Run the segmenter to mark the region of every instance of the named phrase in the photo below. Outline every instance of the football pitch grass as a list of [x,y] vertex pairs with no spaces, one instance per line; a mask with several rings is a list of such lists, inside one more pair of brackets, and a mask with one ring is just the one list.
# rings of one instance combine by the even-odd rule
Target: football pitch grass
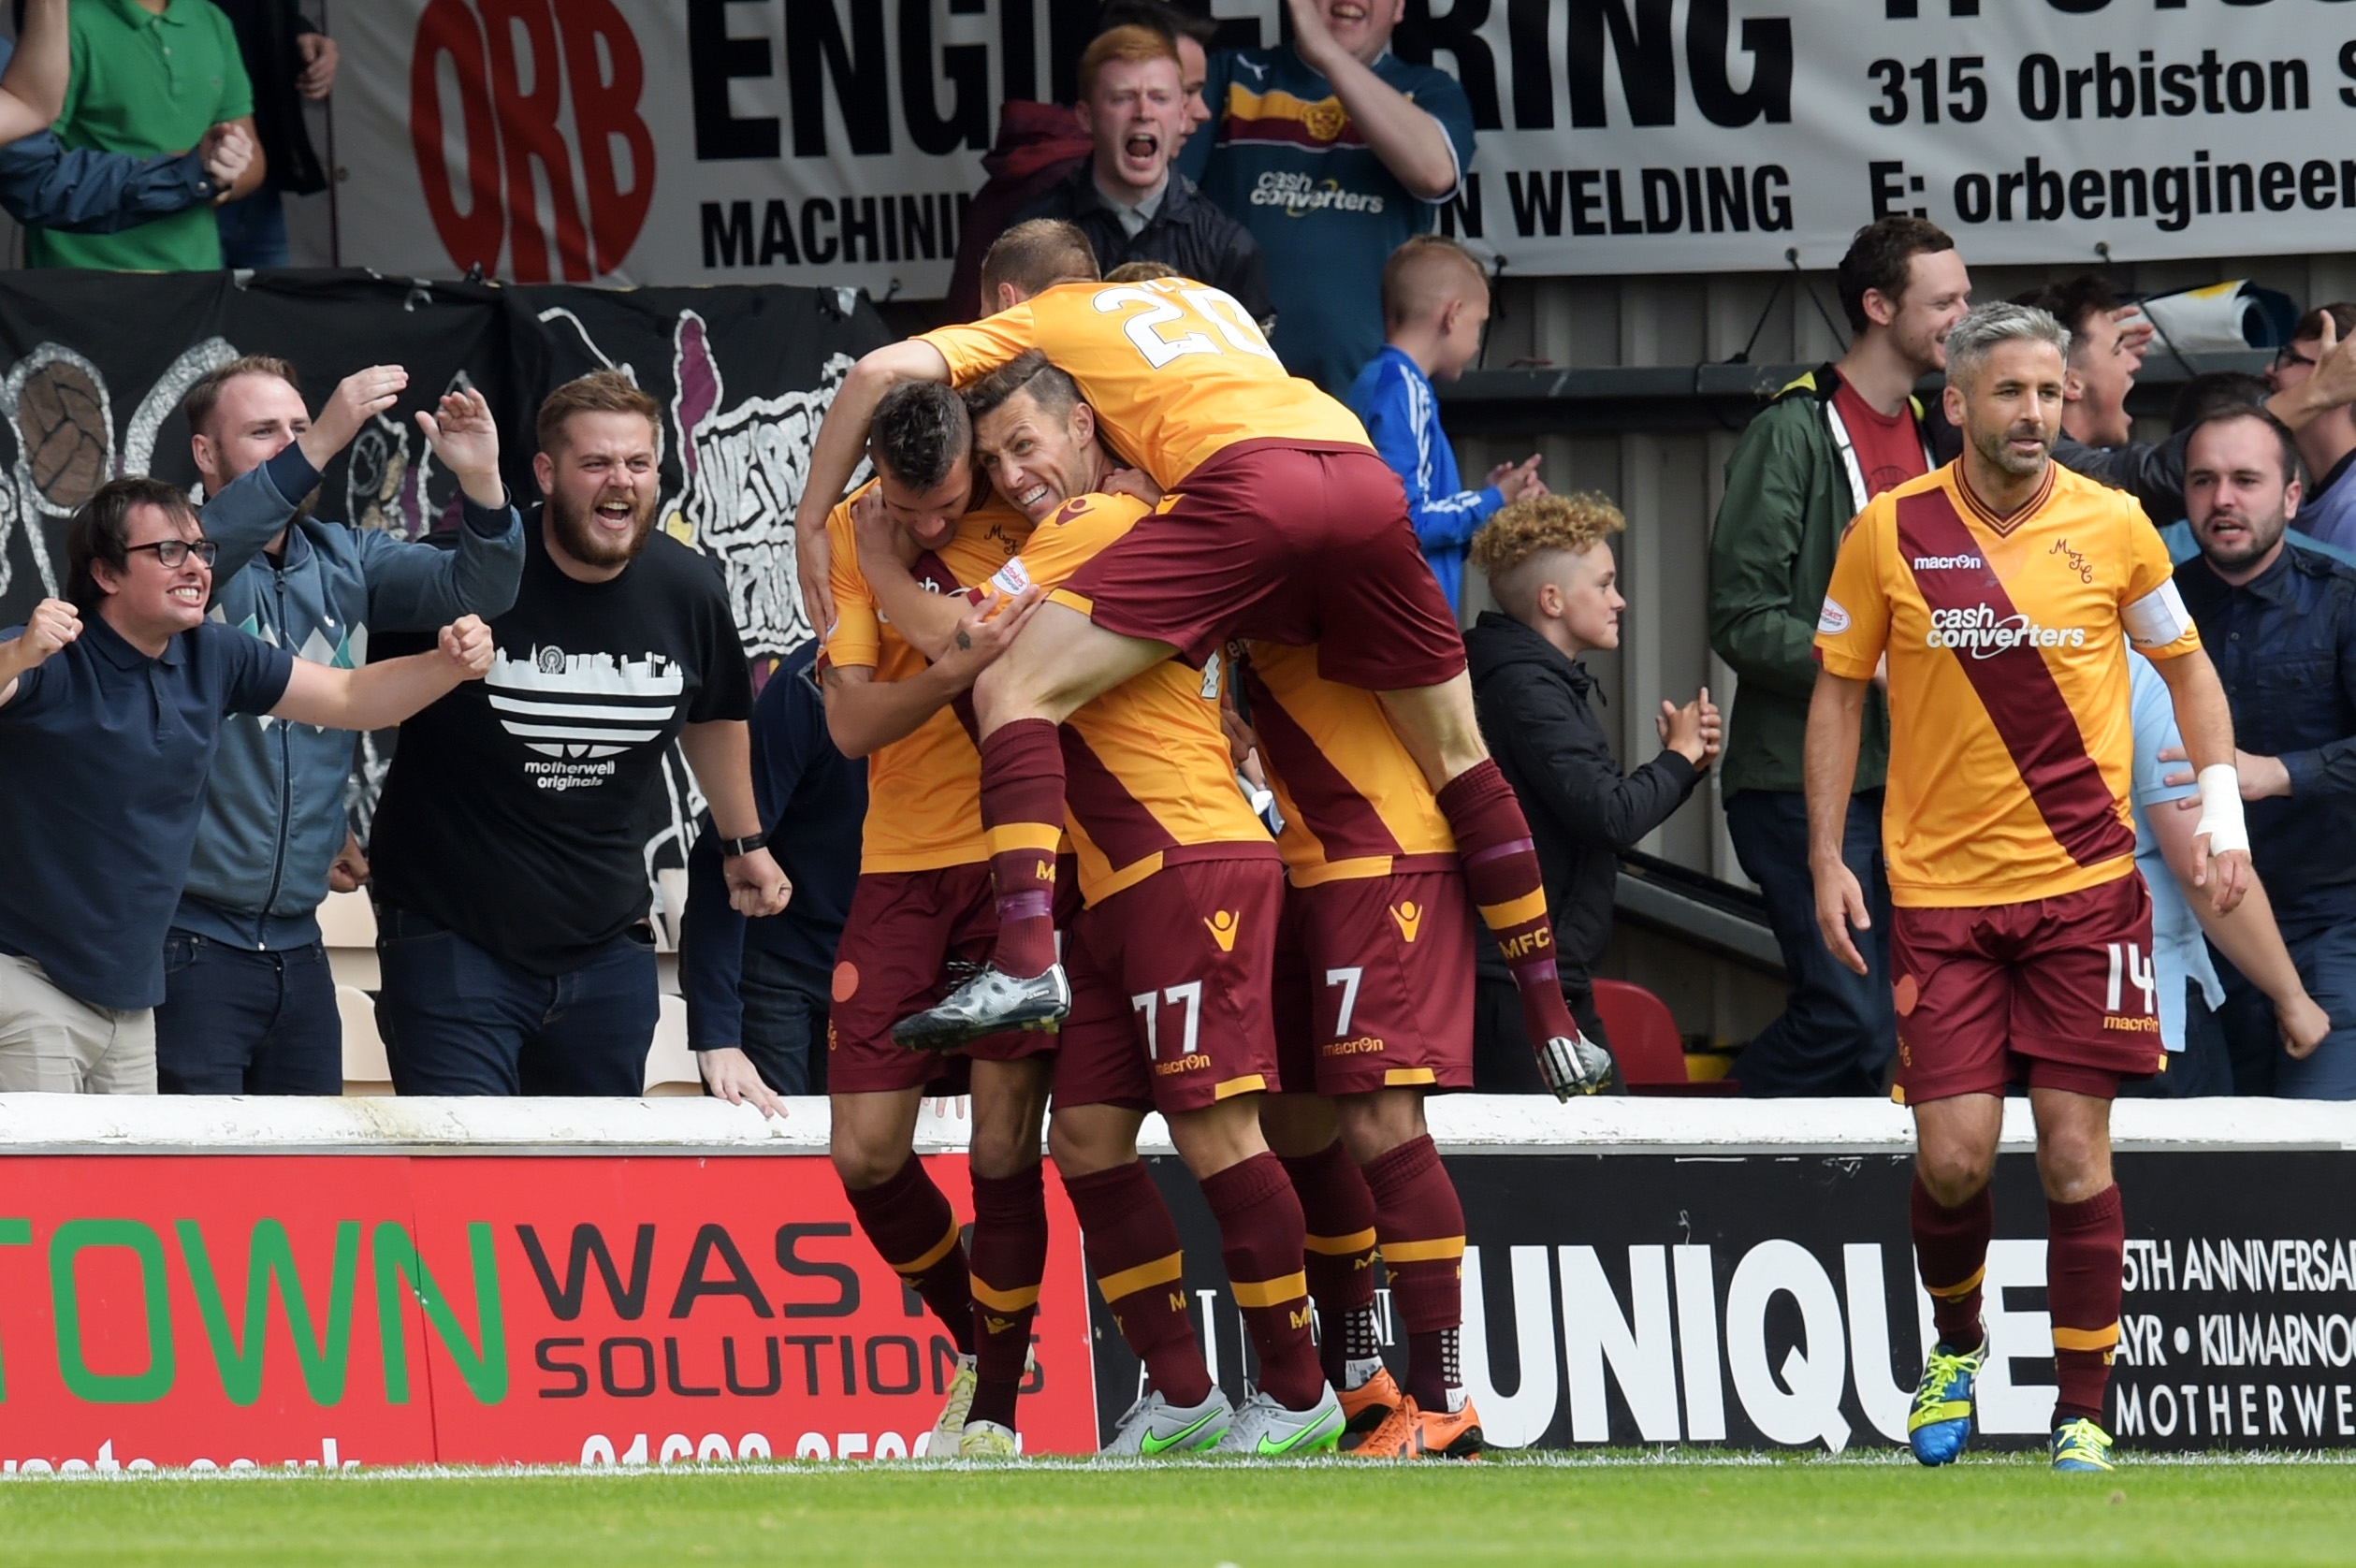
[[2007,1561],[2072,1563],[2345,1562],[2356,1554],[2356,1466],[2342,1462],[2131,1461],[2111,1475],[2055,1476],[2038,1458],[1980,1457],[1931,1474],[1904,1461],[1581,1459],[1501,1459],[1477,1465],[1090,1466],[786,1465],[678,1473],[437,1473],[341,1476],[18,1480],[0,1484],[0,1564],[493,1564],[500,1568],[654,1563],[1098,1565],[1212,1568],[1404,1561],[1432,1564],[1659,1563],[1943,1564]]

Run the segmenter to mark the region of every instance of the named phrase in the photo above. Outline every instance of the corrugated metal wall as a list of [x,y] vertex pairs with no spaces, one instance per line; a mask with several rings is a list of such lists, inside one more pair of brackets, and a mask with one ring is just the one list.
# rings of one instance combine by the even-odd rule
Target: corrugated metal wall
[[[1566,433],[1543,401],[1483,409],[1481,432],[1456,443],[1468,483],[1500,461],[1543,453],[1542,474],[1553,489],[1597,489],[1618,501],[1630,524],[1619,546],[1622,589],[1628,602],[1618,652],[1587,656],[1609,700],[1602,718],[1623,766],[1649,757],[1656,747],[1651,718],[1664,699],[1684,703],[1706,682],[1723,707],[1734,692],[1733,675],[1708,649],[1707,548],[1737,430],[1655,430],[1600,436]],[[1499,289],[1483,365],[1492,370],[1536,364],[1570,368],[1685,366],[1726,360],[1746,348],[1752,364],[1822,362],[1842,352],[1840,306],[1829,273],[1590,278],[1506,278]],[[1669,999],[1684,1032],[1731,1043],[1745,1039],[1778,1009],[1780,989],[1761,978],[1699,960],[1660,938],[1625,933],[1606,970],[1648,984]],[[2308,304],[2356,298],[2356,254],[2124,263],[2108,271],[2117,290],[2153,294],[2243,277]],[[1745,882],[1726,840],[1714,774],[1710,785],[1638,848],[1733,882]],[[1975,269],[1975,298],[1996,299],[2085,269],[2058,266]],[[1476,572],[1467,572],[1464,618],[1494,605]]]

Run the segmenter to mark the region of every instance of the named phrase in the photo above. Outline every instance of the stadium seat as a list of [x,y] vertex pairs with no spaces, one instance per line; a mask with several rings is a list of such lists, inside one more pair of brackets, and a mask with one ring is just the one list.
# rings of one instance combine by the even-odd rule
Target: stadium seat
[[677,995],[661,995],[659,1019],[647,1065],[644,1092],[648,1096],[699,1096],[704,1092],[700,1069],[688,1042],[685,1001]]
[[1722,1096],[1735,1093],[1735,1085],[1723,1080],[1695,1082],[1689,1079],[1681,1036],[1666,1005],[1646,988],[1624,981],[1599,979],[1592,982],[1594,1001],[1629,1094],[1639,1096]]
[[337,985],[337,999],[342,1030],[342,1074],[345,1096],[381,1096],[394,1094],[386,1053],[376,1025],[373,1001],[368,994],[348,984]]
[[375,948],[376,929],[371,900],[365,892],[329,893],[318,910],[318,922],[336,983],[371,993],[379,987],[380,974]]

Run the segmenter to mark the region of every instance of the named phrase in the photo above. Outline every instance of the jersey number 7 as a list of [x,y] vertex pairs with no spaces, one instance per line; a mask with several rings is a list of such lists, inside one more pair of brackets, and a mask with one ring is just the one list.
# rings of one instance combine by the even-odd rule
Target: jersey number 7
[[1274,361],[1278,358],[1246,311],[1229,294],[1206,286],[1156,280],[1144,283],[1100,290],[1092,297],[1095,309],[1103,313],[1135,311],[1124,323],[1125,333],[1156,370],[1189,355],[1227,353],[1214,335],[1233,349]]

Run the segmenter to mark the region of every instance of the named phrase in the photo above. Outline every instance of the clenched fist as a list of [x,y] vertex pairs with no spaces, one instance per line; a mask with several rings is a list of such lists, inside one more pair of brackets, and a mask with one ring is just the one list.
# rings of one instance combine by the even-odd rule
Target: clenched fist
[[495,654],[495,643],[491,631],[478,616],[468,615],[442,629],[439,639],[439,651],[443,658],[458,666],[463,679],[479,679],[488,673]]
[[78,639],[82,630],[79,610],[69,603],[50,598],[39,603],[29,618],[20,642],[23,656],[22,668],[34,668]]

